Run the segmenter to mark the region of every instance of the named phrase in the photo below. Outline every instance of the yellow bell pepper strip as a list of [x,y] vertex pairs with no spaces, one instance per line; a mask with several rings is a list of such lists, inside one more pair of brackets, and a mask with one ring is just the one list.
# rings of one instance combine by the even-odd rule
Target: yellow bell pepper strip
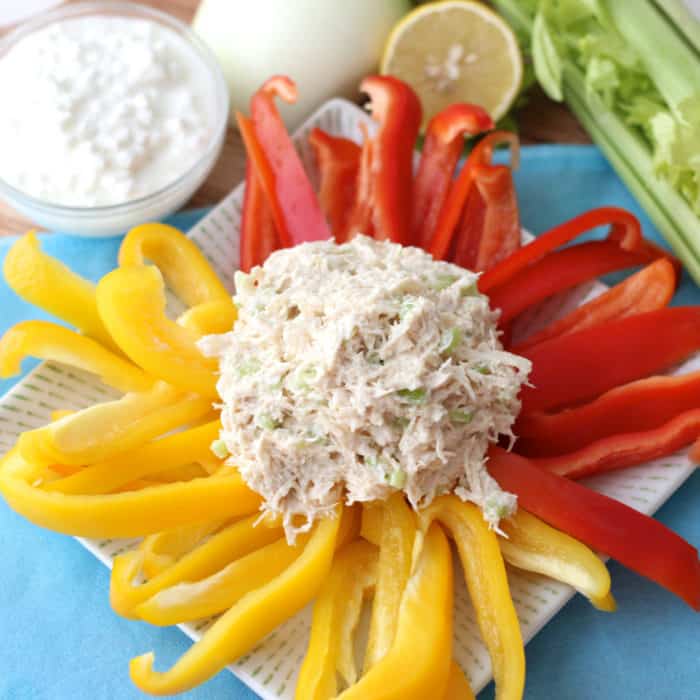
[[405,587],[410,576],[413,556],[413,550],[417,527],[415,515],[405,500],[403,492],[399,492],[382,504],[382,521],[376,586],[364,663],[365,673],[384,657],[393,644],[398,622],[398,613]]
[[4,476],[8,478],[22,479],[31,482],[35,481],[40,475],[43,470],[43,466],[34,464],[25,460],[20,453],[18,446],[13,446],[0,460],[0,478]]
[[382,507],[381,503],[370,502],[362,504],[362,514],[360,535],[369,542],[379,547],[381,543],[382,523]]
[[594,552],[576,539],[548,525],[535,516],[520,508],[511,518],[502,520],[500,526],[507,537],[499,537],[499,544],[504,558],[511,565],[523,570],[538,573],[570,585],[589,599],[596,608],[611,612],[616,608],[610,592],[611,580],[606,566]]
[[95,285],[73,272],[61,262],[43,252],[35,232],[31,231],[17,241],[10,249],[5,258],[3,269],[5,280],[12,290],[26,301],[39,307],[74,326],[110,349],[118,348],[106,329],[98,313],[95,296]]
[[212,476],[187,482],[159,485],[137,491],[96,496],[88,495],[70,495],[48,491],[31,486],[27,480],[10,476],[3,471],[0,475],[0,490],[10,507],[35,524],[59,532],[76,536],[99,538],[139,537],[205,520],[249,514],[260,506],[260,497],[249,489],[238,475]]
[[284,537],[230,563],[220,571],[204,579],[194,582],[183,582],[161,591],[134,609],[134,616],[153,625],[165,626],[203,619],[231,608],[247,594],[264,586],[281,574],[301,555],[308,540],[308,534],[298,535],[296,545],[289,545]]
[[54,422],[63,418],[74,414],[76,410],[68,409],[56,409],[51,412],[50,417],[51,421]]
[[[375,553],[372,566],[362,568],[358,567],[352,574],[353,584],[352,590],[340,604],[339,623],[340,644],[336,666],[338,672],[348,686],[356,682],[359,674],[356,666],[355,643],[355,634],[359,624],[364,600],[373,593],[376,585],[376,565],[378,557],[377,547],[371,546]],[[364,545],[369,545],[361,540],[355,540]]]
[[226,527],[215,534],[202,544],[185,555],[171,566],[139,586],[133,583],[142,565],[144,552],[140,548],[115,557],[110,584],[110,601],[113,608],[118,614],[130,617],[134,608],[160,592],[184,581],[197,581],[212,575],[236,559],[244,556],[279,539],[284,533],[279,525],[271,527],[259,522],[259,512]]
[[433,521],[437,520],[450,530],[458,550],[465,574],[465,578],[481,633],[491,658],[498,700],[514,700],[522,698],[525,678],[524,648],[518,620],[510,593],[505,567],[496,534],[489,529],[479,508],[473,504],[462,502],[457,496],[441,496],[420,514],[421,530],[425,531]]
[[146,223],[131,229],[122,242],[119,252],[119,267],[142,266],[149,260],[159,268],[168,284],[178,296],[189,306],[193,307],[207,302],[230,299],[230,295],[200,249],[191,239],[174,227],[161,223]]
[[444,696],[444,700],[474,700],[475,696],[464,673],[455,661],[452,661],[449,676],[447,689]]
[[441,528],[435,524],[427,532],[413,572],[401,600],[395,638],[390,651],[355,684],[338,696],[339,700],[423,700],[443,697],[448,681],[452,648],[453,569],[449,544]]
[[225,300],[217,300],[200,304],[189,309],[177,319],[177,323],[199,336],[224,333],[232,330],[237,318],[237,310],[232,300],[229,298]]
[[168,483],[179,481],[186,481],[207,476],[210,472],[205,469],[197,461],[190,463],[181,465],[153,475],[153,482]]
[[[342,513],[342,517],[336,538],[336,550],[353,541],[359,537],[361,521],[361,507],[358,502],[350,506],[344,506]],[[279,517],[268,514],[267,518],[273,518],[273,522]]]
[[126,393],[145,391],[153,386],[155,379],[119,355],[114,354],[98,342],[57,324],[45,321],[32,320],[21,322],[10,328],[0,339],[0,377],[7,378],[20,373],[22,361],[29,356],[53,361],[86,370],[99,376],[104,383]]
[[199,455],[206,452],[220,430],[220,422],[216,420],[194,428],[172,434],[155,441],[140,446],[111,458],[84,468],[72,475],[45,485],[47,490],[71,494],[93,495],[109,493],[131,481],[151,476],[196,461]]
[[216,519],[161,532],[149,536],[144,539],[139,547],[142,557],[142,571],[146,578],[150,580],[163,571],[171,566],[183,556],[194,549],[207,537],[223,527],[227,519]]
[[189,650],[166,672],[153,671],[154,654],[150,652],[132,660],[130,666],[131,679],[140,690],[156,695],[168,695],[186,691],[205,681],[257,645],[266,635],[309,603],[316,595],[331,566],[340,519],[340,511],[335,516],[322,519],[315,528],[302,554],[281,574],[262,587],[247,594],[219,618]]
[[105,324],[123,351],[138,365],[151,374],[185,390],[216,398],[216,362],[204,357],[195,345],[196,335],[166,317],[166,301],[163,277],[155,266],[117,268],[102,278],[97,287],[97,303],[100,314]]
[[[150,440],[212,413],[209,399],[189,395],[181,396],[170,387],[160,385],[149,392],[134,394],[128,394],[118,400],[94,405],[46,426],[22,433],[18,442],[21,451],[26,460],[47,464],[57,463],[72,465],[83,465],[101,462],[145,444]],[[183,463],[178,461],[171,467]]]
[[309,643],[297,682],[295,696],[296,700],[330,700],[338,694],[337,675],[338,671],[348,684],[354,683],[356,679],[354,664],[353,636],[365,591],[374,585],[378,555],[377,548],[369,543],[360,539],[345,546],[336,555],[329,576],[324,582],[314,606]]

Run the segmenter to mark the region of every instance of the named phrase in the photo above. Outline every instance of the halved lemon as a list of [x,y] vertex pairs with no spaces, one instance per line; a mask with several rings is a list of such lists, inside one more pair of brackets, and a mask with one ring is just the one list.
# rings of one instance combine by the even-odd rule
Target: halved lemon
[[488,7],[472,0],[443,0],[422,5],[403,18],[390,33],[383,55],[380,72],[393,75],[407,82],[417,93],[421,100],[424,112],[423,127],[440,110],[457,101],[475,103],[485,108],[496,121],[507,112],[517,95],[521,84],[523,69],[522,58],[515,36],[505,20]]

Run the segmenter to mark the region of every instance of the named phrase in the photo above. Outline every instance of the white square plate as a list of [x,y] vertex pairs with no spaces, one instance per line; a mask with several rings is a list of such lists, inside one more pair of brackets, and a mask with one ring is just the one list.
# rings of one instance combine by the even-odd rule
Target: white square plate
[[[22,431],[38,427],[48,422],[51,410],[69,408],[78,409],[117,395],[91,375],[50,363],[43,363],[0,399],[0,455],[9,449]],[[306,609],[269,635],[258,647],[229,668],[265,700],[291,700],[294,696],[296,674],[305,653],[311,610]],[[597,477],[587,481],[593,488],[651,515],[675,492],[694,469],[684,452],[630,469]],[[238,267],[238,241],[243,192],[242,183],[192,230],[191,234],[231,291],[234,270]],[[524,639],[528,641],[554,616],[573,595],[572,588],[535,575],[510,570],[509,577]],[[467,674],[474,690],[478,691],[492,678],[488,654],[481,640],[464,583],[460,579],[456,584],[454,646],[455,657]],[[359,141],[362,137],[359,126],[362,121],[372,130],[374,125],[368,115],[351,103],[337,99],[326,103],[295,133],[295,140],[313,183],[317,185],[317,173],[306,135],[314,126]],[[599,293],[605,288],[599,283],[594,283],[548,301],[522,321],[533,331]],[[135,540],[81,540],[85,547],[110,568],[115,556],[135,545]],[[181,625],[184,632],[196,641],[212,621]],[[700,360],[692,358],[678,372],[700,369]],[[175,300],[171,300],[171,311],[178,311]]]

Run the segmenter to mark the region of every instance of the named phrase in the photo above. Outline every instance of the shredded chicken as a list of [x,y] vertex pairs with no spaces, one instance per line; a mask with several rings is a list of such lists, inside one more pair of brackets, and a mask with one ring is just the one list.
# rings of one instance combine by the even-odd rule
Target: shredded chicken
[[528,360],[504,351],[499,343],[495,313],[477,289],[477,275],[452,264],[435,261],[422,250],[360,236],[349,243],[317,242],[278,251],[248,274],[236,273],[238,317],[234,331],[199,341],[203,352],[220,360],[218,391],[222,401],[222,439],[248,485],[264,497],[264,511],[282,515],[289,540],[310,528],[314,520],[344,499],[348,504],[387,498],[393,491],[403,490],[414,507],[426,506],[437,495],[450,491],[479,505],[492,527],[515,509],[515,497],[502,491],[484,468],[487,446],[503,436],[513,438],[511,427],[521,407],[517,395],[531,368]]

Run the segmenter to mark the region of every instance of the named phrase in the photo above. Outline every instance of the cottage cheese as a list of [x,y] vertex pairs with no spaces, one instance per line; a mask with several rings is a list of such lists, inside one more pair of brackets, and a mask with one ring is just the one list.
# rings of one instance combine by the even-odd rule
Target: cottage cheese
[[150,20],[104,16],[70,18],[33,32],[16,43],[0,61],[0,92],[5,97],[0,114],[0,177],[19,190],[47,202],[73,206],[95,206],[121,203],[154,193],[185,173],[200,158],[212,135],[213,96],[205,66],[187,42],[170,29]]
[[290,539],[343,499],[348,503],[382,499],[401,489],[415,508],[426,505],[437,495],[452,491],[482,507],[486,520],[494,526],[515,507],[515,497],[501,491],[484,467],[488,445],[508,435],[520,408],[518,393],[530,370],[530,361],[504,351],[499,343],[495,315],[476,287],[477,275],[455,265],[435,261],[422,250],[360,236],[342,246],[330,241],[306,244],[273,253],[263,266],[236,277],[238,316],[234,332],[206,338],[199,343],[205,353],[219,358],[223,429],[221,436],[246,482],[265,498],[264,510],[282,515]]

